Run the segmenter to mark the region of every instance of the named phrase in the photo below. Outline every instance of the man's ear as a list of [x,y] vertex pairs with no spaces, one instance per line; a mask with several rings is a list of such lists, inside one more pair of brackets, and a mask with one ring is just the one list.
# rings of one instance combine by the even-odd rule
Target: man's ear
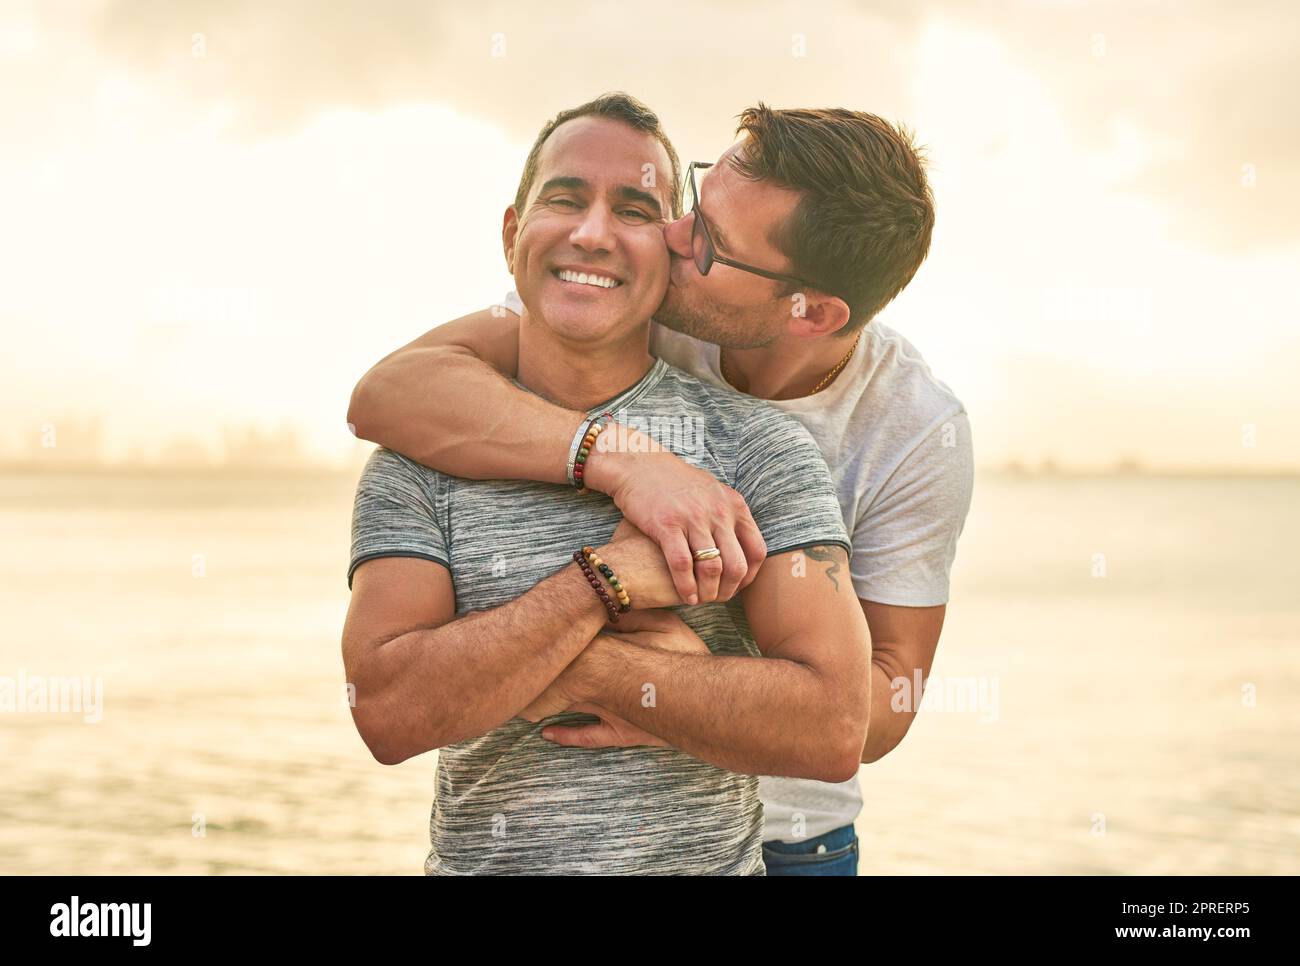
[[849,323],[852,315],[846,303],[838,297],[814,292],[806,293],[797,293],[791,297],[791,312],[795,322],[799,323],[805,335],[823,335],[836,332]]
[[502,231],[503,248],[508,270],[512,275],[514,271],[514,259],[515,243],[519,226],[517,212],[512,204],[505,210]]

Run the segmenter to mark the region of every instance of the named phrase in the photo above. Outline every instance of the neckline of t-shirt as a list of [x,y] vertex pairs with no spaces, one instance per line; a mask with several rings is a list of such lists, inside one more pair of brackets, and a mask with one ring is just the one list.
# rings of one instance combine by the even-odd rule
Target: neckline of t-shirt
[[[785,411],[818,411],[835,407],[849,391],[848,387],[858,383],[866,366],[865,358],[869,355],[867,349],[875,334],[864,328],[861,342],[848,363],[827,388],[818,393],[786,400],[762,399],[766,403]],[[735,392],[741,392],[728,382],[722,372],[720,359],[721,347],[714,343],[704,343],[710,347],[706,358],[711,372],[718,384]]]
[[[654,356],[654,361],[647,371],[638,381],[607,400],[587,410],[588,416],[595,416],[607,411],[613,412],[618,408],[627,406],[654,387],[662,378],[668,367],[668,363]],[[512,382],[521,389],[528,392],[534,392],[516,378],[512,378]]]
[[664,360],[654,357],[654,363],[639,381],[608,400],[589,409],[588,416],[594,416],[607,411],[613,412],[618,408],[627,406],[649,390],[661,380],[668,367]]

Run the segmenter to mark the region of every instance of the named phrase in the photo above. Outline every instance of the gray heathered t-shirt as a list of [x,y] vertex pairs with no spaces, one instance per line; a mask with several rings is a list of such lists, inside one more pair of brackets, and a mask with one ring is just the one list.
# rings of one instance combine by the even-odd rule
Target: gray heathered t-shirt
[[[439,749],[426,874],[539,874],[543,873],[762,874],[763,819],[757,777],[734,773],[672,748],[642,747],[602,749],[565,748],[541,738],[542,725],[591,717],[565,714],[535,724],[517,717],[492,731]],[[437,472],[385,449],[377,449],[363,471],[356,495],[349,583],[357,566],[375,557],[410,556],[434,560],[451,571],[458,615],[503,605],[569,564],[575,548],[608,543],[622,515],[603,493],[580,495],[569,486],[523,481],[472,481]],[[766,542],[769,556],[821,543],[850,547],[835,492],[818,447],[798,421],[755,399],[712,387],[658,359],[638,383],[589,412],[613,411],[619,422],[639,428],[690,463],[706,470],[743,494]],[[759,656],[739,598],[728,602],[673,608],[716,654]]]

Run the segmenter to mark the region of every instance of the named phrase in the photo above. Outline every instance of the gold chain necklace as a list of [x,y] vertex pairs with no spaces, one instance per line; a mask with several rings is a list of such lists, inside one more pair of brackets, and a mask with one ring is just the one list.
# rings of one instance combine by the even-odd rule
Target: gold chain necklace
[[[840,371],[846,366],[856,349],[861,337],[861,330],[846,356],[810,391],[809,395],[818,393],[827,386]],[[735,383],[732,377],[728,374],[726,361],[720,348],[720,366],[724,380],[734,387]]]

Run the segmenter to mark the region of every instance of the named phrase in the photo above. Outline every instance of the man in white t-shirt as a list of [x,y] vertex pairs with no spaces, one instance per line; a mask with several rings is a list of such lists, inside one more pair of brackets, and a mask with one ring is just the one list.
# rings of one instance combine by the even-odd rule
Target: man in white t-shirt
[[[963,406],[901,335],[872,319],[909,282],[927,254],[935,215],[923,165],[906,132],[873,115],[843,110],[772,110],[760,105],[741,114],[740,138],[714,165],[692,164],[683,181],[688,208],[663,226],[671,261],[671,282],[649,336],[652,353],[703,380],[758,397],[795,416],[813,435],[831,471],[853,548],[848,575],[872,633],[871,723],[861,761],[875,762],[903,740],[921,698],[910,689],[915,674],[928,678],[946,611],[950,570],[971,498],[973,467],[970,428]],[[511,293],[501,305],[438,327],[374,366],[355,389],[347,418],[357,434],[457,477],[566,481],[570,442],[586,417],[519,391],[510,381],[517,365],[518,299]],[[635,430],[602,435],[625,444],[590,454],[586,484],[611,496],[629,521],[660,543],[684,601],[726,600],[752,579],[764,551],[747,509],[732,489],[679,460]],[[765,814],[764,857],[769,875],[856,875],[858,843],[853,824],[863,805],[857,777],[841,784],[766,776],[760,782]],[[543,732],[554,741],[590,747],[650,743],[655,737],[612,721]],[[570,240],[576,263],[609,243],[594,216]],[[543,201],[580,210],[591,203],[582,185],[568,185]],[[648,647],[667,640],[659,626],[643,636]],[[713,560],[695,558],[712,547],[721,551]],[[898,678],[909,685],[894,695]]]

